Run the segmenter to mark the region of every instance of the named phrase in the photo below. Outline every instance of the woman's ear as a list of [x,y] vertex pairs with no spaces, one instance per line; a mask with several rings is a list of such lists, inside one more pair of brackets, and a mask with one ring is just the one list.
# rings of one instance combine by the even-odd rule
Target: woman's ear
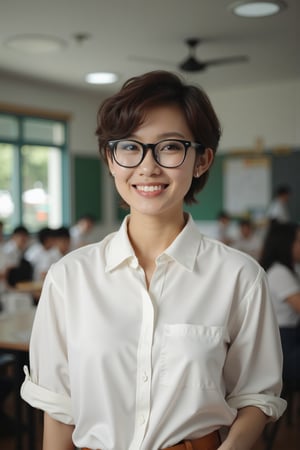
[[210,168],[214,159],[214,153],[212,149],[208,147],[207,149],[206,147],[204,153],[200,154],[199,153],[196,157],[194,169],[194,178],[198,178]]

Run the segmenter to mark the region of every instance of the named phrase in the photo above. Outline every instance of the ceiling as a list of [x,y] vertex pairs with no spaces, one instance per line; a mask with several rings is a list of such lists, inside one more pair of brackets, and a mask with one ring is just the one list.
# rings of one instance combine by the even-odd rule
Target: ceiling
[[[127,78],[152,70],[161,69],[178,71],[178,64],[186,58],[188,53],[184,39],[197,37],[203,40],[196,53],[197,58],[204,60],[237,55],[249,56],[249,62],[211,66],[204,72],[185,75],[189,81],[198,83],[206,89],[219,89],[300,78],[300,0],[286,0],[288,7],[281,13],[267,18],[247,19],[234,16],[228,9],[229,0],[52,0],[0,0],[0,74],[47,82],[107,95],[119,88]],[[6,43],[12,36],[27,34],[43,34],[62,39],[66,45],[60,52],[29,54],[7,47]],[[85,84],[84,77],[86,73],[95,71],[113,71],[119,75],[119,82],[112,85],[98,86]],[[80,42],[74,37],[79,34],[87,34],[89,38]]]

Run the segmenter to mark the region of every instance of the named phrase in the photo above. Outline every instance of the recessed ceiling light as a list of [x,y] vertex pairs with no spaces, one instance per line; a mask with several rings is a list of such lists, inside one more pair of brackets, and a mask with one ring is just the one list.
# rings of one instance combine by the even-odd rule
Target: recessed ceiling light
[[46,35],[34,34],[26,34],[22,35],[16,35],[9,38],[3,43],[8,47],[25,53],[36,54],[50,53],[59,51],[66,46],[66,42],[59,38]]
[[114,73],[106,72],[93,72],[95,73],[90,73],[86,75],[85,79],[87,83],[94,84],[110,84],[115,82],[118,80],[118,76]]
[[229,6],[233,13],[239,16],[249,18],[254,18],[270,16],[278,13],[286,7],[286,2],[279,0],[262,1],[246,0],[238,1],[230,5]]

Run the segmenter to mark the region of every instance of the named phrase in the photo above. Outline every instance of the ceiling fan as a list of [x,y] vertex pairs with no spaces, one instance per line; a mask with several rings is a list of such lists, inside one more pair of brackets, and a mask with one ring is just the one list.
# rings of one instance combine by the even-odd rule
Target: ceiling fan
[[[198,46],[201,42],[201,39],[197,38],[189,38],[184,41],[188,48],[188,57],[177,66],[179,70],[187,72],[201,72],[205,70],[210,66],[217,65],[233,63],[246,62],[249,58],[243,55],[238,55],[236,56],[219,58],[208,60],[203,61],[196,58],[196,50]],[[130,59],[139,61],[156,63],[160,65],[170,65],[170,63],[162,60],[143,57],[135,57],[131,56]]]
[[190,72],[200,72],[206,70],[208,66],[217,65],[232,63],[244,62],[248,61],[249,57],[242,55],[238,55],[236,56],[219,58],[203,61],[196,58],[196,47],[200,44],[201,40],[198,38],[188,38],[185,42],[188,47],[189,53],[188,57],[184,61],[179,64],[178,68],[183,71]]

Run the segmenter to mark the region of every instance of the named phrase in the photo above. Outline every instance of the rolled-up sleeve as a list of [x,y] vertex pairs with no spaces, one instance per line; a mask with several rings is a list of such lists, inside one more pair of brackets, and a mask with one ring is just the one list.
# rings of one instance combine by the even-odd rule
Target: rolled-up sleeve
[[227,402],[232,407],[238,409],[248,406],[255,406],[261,409],[272,420],[279,419],[286,407],[286,401],[280,397],[282,386],[282,352],[278,325],[270,298],[268,285],[264,271],[261,270],[252,288],[240,303],[231,320],[231,342],[228,352],[224,373],[227,389]]
[[38,306],[33,326],[30,344],[30,372],[25,366],[25,379],[21,387],[21,397],[32,406],[47,412],[53,418],[67,424],[74,424],[73,418],[70,391],[70,387],[68,371],[68,355],[66,343],[66,335],[65,312],[63,299],[59,288],[53,281],[50,270],[45,280],[41,297]]

